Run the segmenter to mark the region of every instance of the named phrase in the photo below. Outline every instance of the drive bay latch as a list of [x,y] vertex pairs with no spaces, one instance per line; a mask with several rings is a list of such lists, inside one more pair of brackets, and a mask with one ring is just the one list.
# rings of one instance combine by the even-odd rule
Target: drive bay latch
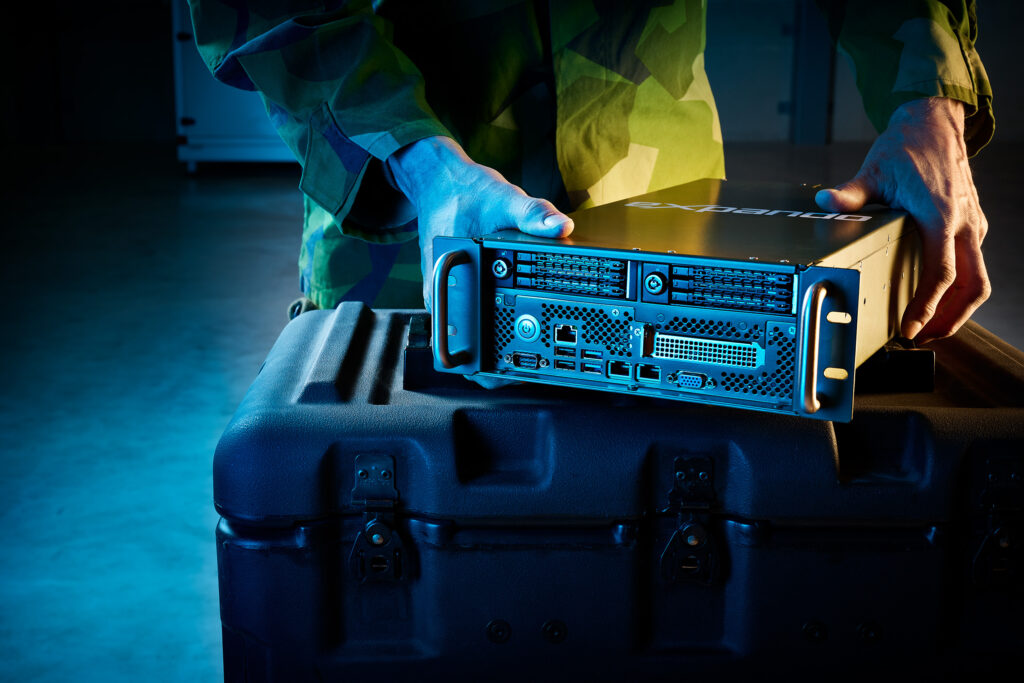
[[692,582],[711,586],[717,579],[721,563],[720,551],[712,527],[712,511],[715,501],[713,470],[713,459],[706,457],[681,458],[675,458],[673,487],[669,492],[669,506],[662,511],[677,513],[677,526],[661,555],[660,564],[662,579],[670,583]]
[[349,558],[350,569],[354,578],[360,582],[397,581],[411,576],[410,560],[396,527],[395,510],[399,497],[395,482],[394,459],[388,454],[362,454],[355,457],[354,486],[352,490],[352,508],[363,510],[363,529],[357,534]]

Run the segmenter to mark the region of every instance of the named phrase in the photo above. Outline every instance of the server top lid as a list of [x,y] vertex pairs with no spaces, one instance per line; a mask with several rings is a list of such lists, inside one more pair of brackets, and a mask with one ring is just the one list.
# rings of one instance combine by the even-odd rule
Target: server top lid
[[[814,203],[814,195],[822,186],[769,183],[729,182],[705,179],[622,200],[571,214],[577,228],[563,243],[578,246],[666,253],[735,260],[755,260],[771,263],[846,265],[834,262],[837,255],[854,247],[861,257],[885,245],[887,240],[904,231],[904,212],[880,207],[866,208],[856,214],[825,213]],[[493,238],[503,241],[551,244],[546,240],[508,230]]]

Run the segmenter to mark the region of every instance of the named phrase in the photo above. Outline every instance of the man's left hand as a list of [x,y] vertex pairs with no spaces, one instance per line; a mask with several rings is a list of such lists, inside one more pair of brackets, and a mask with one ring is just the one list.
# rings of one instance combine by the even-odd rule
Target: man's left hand
[[916,292],[905,312],[901,326],[903,336],[923,342],[952,335],[990,295],[992,291],[980,248],[989,226],[980,206],[968,161],[964,139],[964,105],[959,101],[943,98],[927,98],[908,102],[894,112],[885,131],[876,139],[856,177],[834,188],[818,192],[815,199],[822,209],[832,212],[854,213],[868,203],[875,202],[906,210],[918,223],[922,242],[922,268]]

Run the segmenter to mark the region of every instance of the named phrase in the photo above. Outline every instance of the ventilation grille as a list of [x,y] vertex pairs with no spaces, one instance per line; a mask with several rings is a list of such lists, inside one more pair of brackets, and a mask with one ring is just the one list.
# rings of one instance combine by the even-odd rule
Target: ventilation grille
[[770,373],[764,372],[757,374],[750,374],[726,372],[721,373],[719,386],[721,390],[738,394],[744,394],[756,397],[770,397],[791,399],[792,393],[792,374],[777,370]]
[[626,294],[628,266],[626,261],[614,259],[574,255],[522,252],[515,252],[515,286],[521,288],[608,298],[623,298]]
[[761,325],[753,325],[741,330],[736,324],[727,321],[710,319],[681,317],[672,317],[667,323],[656,325],[656,329],[662,329],[667,332],[677,332],[686,335],[727,339],[735,339],[747,341],[760,339],[762,331]]
[[552,324],[555,320],[571,324],[576,323],[580,329],[582,343],[594,346],[602,346],[611,355],[628,356],[631,348],[631,328],[632,316],[626,313],[615,318],[600,308],[581,306],[573,306],[542,303],[542,334],[541,341],[549,347]]
[[494,310],[494,349],[495,359],[498,360],[502,358],[504,349],[514,339],[514,331],[515,309],[502,306],[496,306]]
[[732,342],[699,339],[655,333],[653,357],[657,358],[742,367],[759,367],[758,348],[751,344],[744,344]]
[[768,397],[792,401],[794,378],[795,350],[795,332],[790,332],[791,326],[770,323],[768,327],[767,348],[768,367],[775,366],[775,371],[750,374],[721,371],[719,378],[719,390],[754,397]]

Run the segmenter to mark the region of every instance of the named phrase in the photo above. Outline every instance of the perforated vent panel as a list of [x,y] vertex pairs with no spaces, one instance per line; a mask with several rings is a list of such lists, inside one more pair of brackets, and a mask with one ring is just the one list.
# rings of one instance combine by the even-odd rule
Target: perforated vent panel
[[664,323],[656,325],[656,329],[661,329],[667,332],[678,332],[685,335],[689,335],[727,339],[750,340],[760,340],[762,329],[760,325],[752,325],[742,330],[732,322],[707,318],[674,317]]
[[719,374],[718,385],[722,391],[754,397],[769,397],[788,400],[792,400],[794,376],[795,352],[795,331],[792,326],[769,323],[767,331],[767,365],[777,368],[771,372],[749,373],[729,372],[723,371]]
[[632,317],[627,312],[615,318],[600,308],[543,303],[542,308],[542,335],[541,340],[546,346],[550,344],[550,335],[553,321],[557,320],[570,323],[576,323],[580,328],[582,342],[591,345],[602,346],[610,355],[628,356],[631,348],[631,328]]
[[496,361],[502,357],[504,348],[514,339],[514,329],[515,309],[497,305],[494,310],[494,352]]
[[759,366],[757,349],[754,345],[731,342],[690,338],[659,333],[655,335],[653,357],[658,358],[743,367],[755,367]]

